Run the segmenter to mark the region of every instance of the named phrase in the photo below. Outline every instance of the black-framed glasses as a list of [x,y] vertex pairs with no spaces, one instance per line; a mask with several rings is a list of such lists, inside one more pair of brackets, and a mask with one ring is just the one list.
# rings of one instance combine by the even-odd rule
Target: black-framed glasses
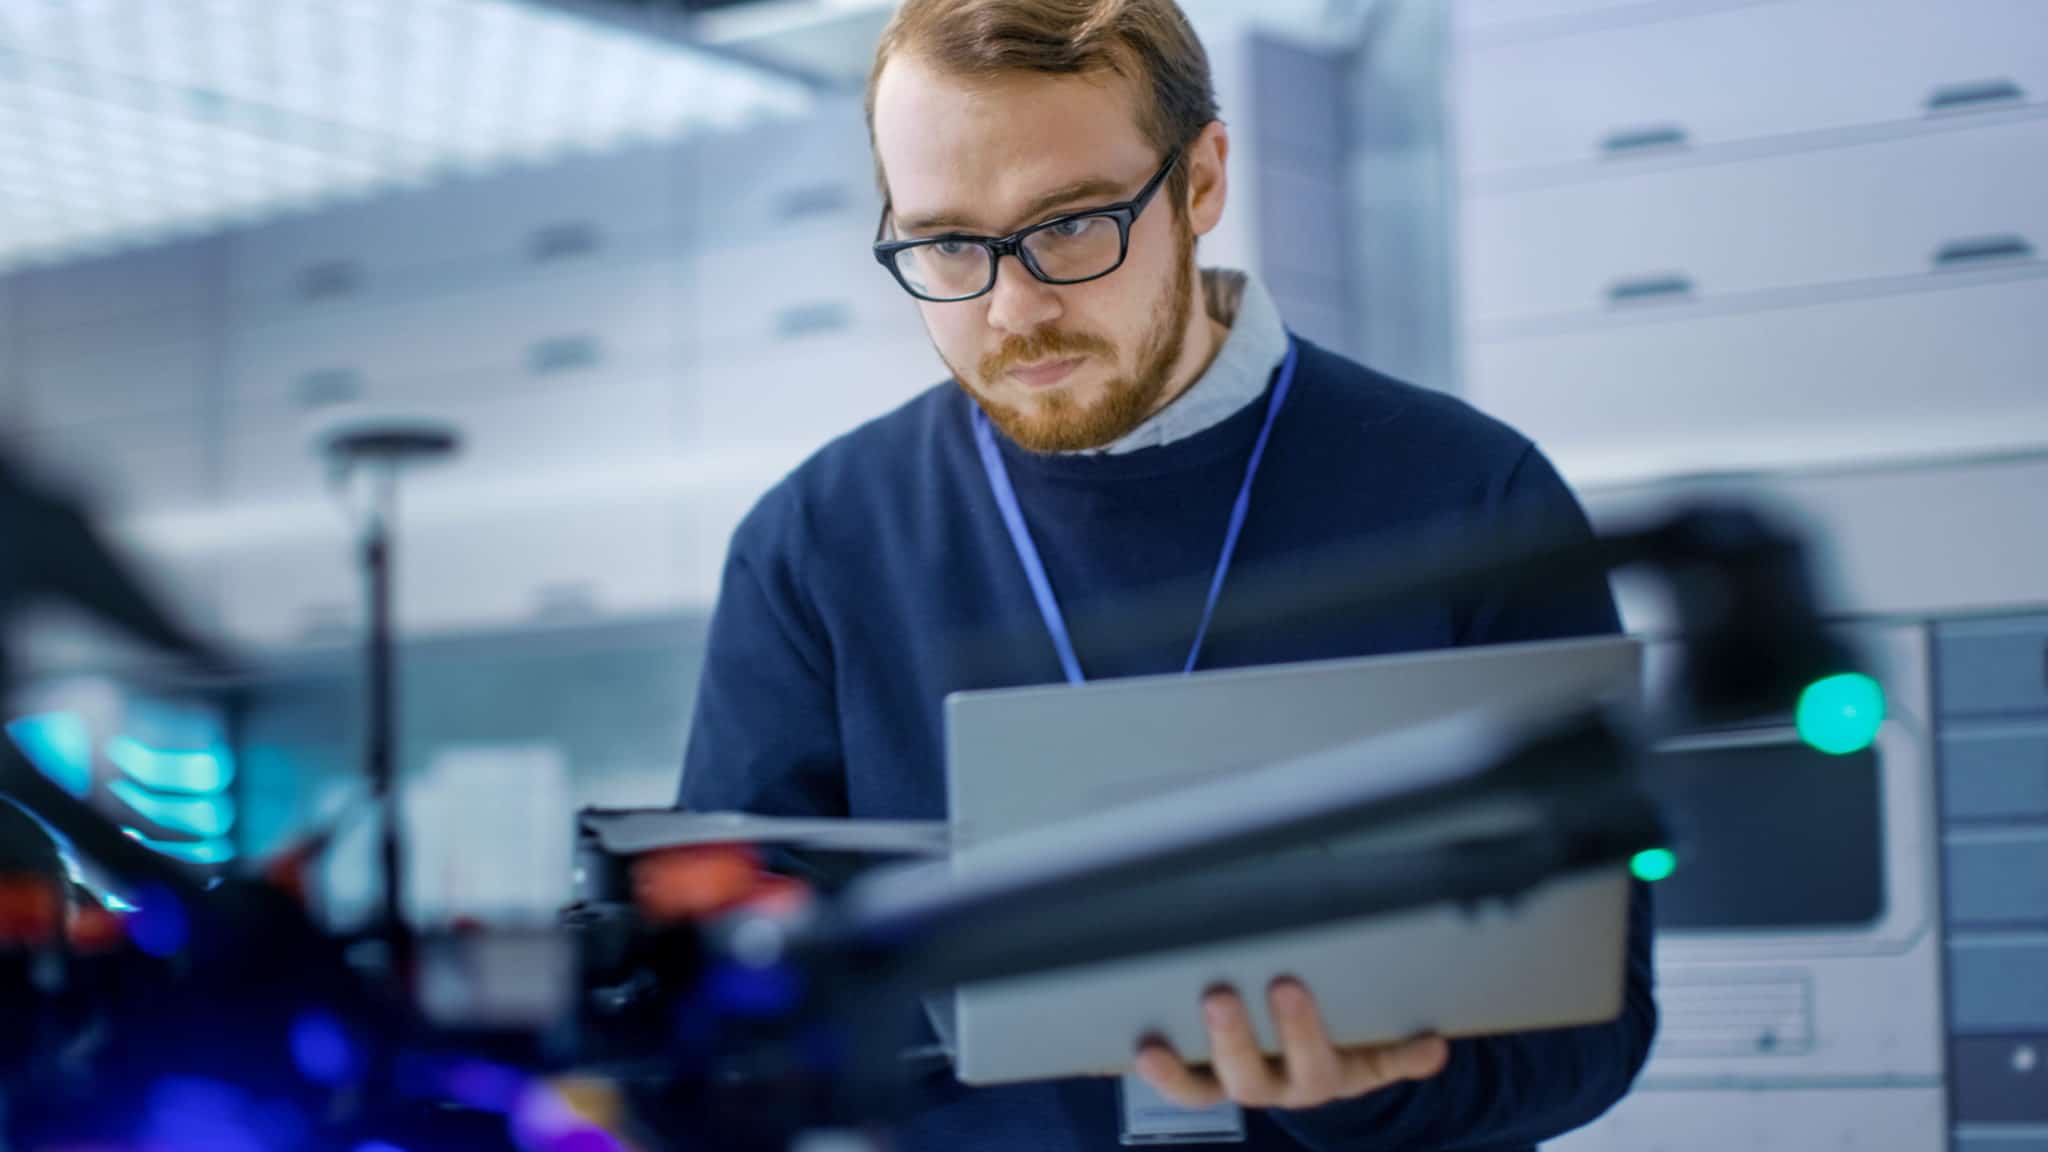
[[931,302],[957,302],[979,297],[994,288],[1001,257],[1014,255],[1033,277],[1048,284],[1070,285],[1102,278],[1119,268],[1128,254],[1130,229],[1180,158],[1180,149],[1175,149],[1141,190],[1129,201],[1060,215],[1002,237],[957,234],[884,242],[890,210],[885,206],[877,231],[874,255],[914,297]]

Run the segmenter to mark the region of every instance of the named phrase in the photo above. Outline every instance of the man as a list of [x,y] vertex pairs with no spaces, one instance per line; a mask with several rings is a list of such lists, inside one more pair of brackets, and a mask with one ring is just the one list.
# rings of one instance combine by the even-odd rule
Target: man
[[[880,818],[943,818],[941,700],[957,690],[1607,633],[1619,627],[1605,582],[1545,593],[1509,587],[1384,614],[1202,639],[1220,595],[1302,557],[1454,517],[1505,526],[1512,508],[1586,534],[1586,519],[1547,461],[1524,438],[1451,399],[1393,382],[1288,334],[1261,286],[1241,273],[1197,272],[1195,240],[1215,227],[1226,205],[1229,134],[1218,119],[1204,52],[1172,0],[907,0],[883,37],[868,93],[870,132],[886,203],[876,255],[913,299],[954,379],[826,447],[768,494],[735,533],[710,638],[680,797],[689,809]],[[1208,1071],[1133,1037],[1138,1072],[1160,1092],[1189,1108],[1235,1101],[1254,1149],[1520,1149],[1591,1121],[1627,1091],[1654,1033],[1646,904],[1637,892],[1625,1010],[1613,1024],[1524,1036],[1340,1050],[1323,1035],[1311,990],[1290,981],[1241,993],[1269,996],[1285,1051],[1277,1060],[1260,1053],[1237,990],[1218,989],[1204,1000],[1216,1057]],[[1121,1133],[1113,1080],[979,1089],[934,1082],[930,1104],[901,1133],[903,1148],[1117,1148]],[[1123,610],[1142,603],[1149,618],[1186,620],[1185,632],[1166,644],[1132,644],[1115,626]]]

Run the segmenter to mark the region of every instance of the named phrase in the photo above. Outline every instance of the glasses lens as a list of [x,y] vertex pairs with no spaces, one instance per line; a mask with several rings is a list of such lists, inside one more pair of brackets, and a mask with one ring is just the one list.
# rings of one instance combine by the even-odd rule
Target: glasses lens
[[940,240],[900,250],[895,255],[896,268],[905,282],[916,295],[939,300],[956,299],[978,295],[990,284],[992,255],[984,246],[973,242]]
[[1122,258],[1122,237],[1118,221],[1113,216],[1095,215],[1064,220],[1031,233],[1024,241],[1024,246],[1045,278],[1056,281],[1076,281],[1101,276],[1115,268]]

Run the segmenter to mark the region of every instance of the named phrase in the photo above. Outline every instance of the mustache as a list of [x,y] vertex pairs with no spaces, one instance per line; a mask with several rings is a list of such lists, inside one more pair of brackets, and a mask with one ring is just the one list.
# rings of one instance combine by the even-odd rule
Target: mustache
[[1114,356],[1115,348],[1108,340],[1095,334],[1048,329],[1025,336],[1014,336],[1005,340],[1001,347],[982,358],[979,365],[982,380],[995,380],[1014,366],[1046,360],[1092,355]]

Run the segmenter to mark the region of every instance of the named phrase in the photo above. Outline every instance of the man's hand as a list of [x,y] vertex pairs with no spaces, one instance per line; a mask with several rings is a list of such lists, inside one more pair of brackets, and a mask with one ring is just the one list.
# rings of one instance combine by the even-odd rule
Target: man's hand
[[1185,1108],[1207,1108],[1229,1100],[1246,1107],[1298,1110],[1362,1096],[1399,1082],[1427,1079],[1441,1072],[1448,1058],[1448,1043],[1438,1036],[1423,1036],[1398,1044],[1339,1049],[1328,1038],[1312,995],[1298,980],[1280,979],[1268,990],[1269,1004],[1283,1050],[1281,1059],[1268,1058],[1262,1051],[1244,1003],[1232,989],[1218,989],[1204,997],[1203,1007],[1211,1042],[1213,1071],[1192,1070],[1164,1041],[1147,1040],[1140,1049],[1137,1072],[1158,1091]]

